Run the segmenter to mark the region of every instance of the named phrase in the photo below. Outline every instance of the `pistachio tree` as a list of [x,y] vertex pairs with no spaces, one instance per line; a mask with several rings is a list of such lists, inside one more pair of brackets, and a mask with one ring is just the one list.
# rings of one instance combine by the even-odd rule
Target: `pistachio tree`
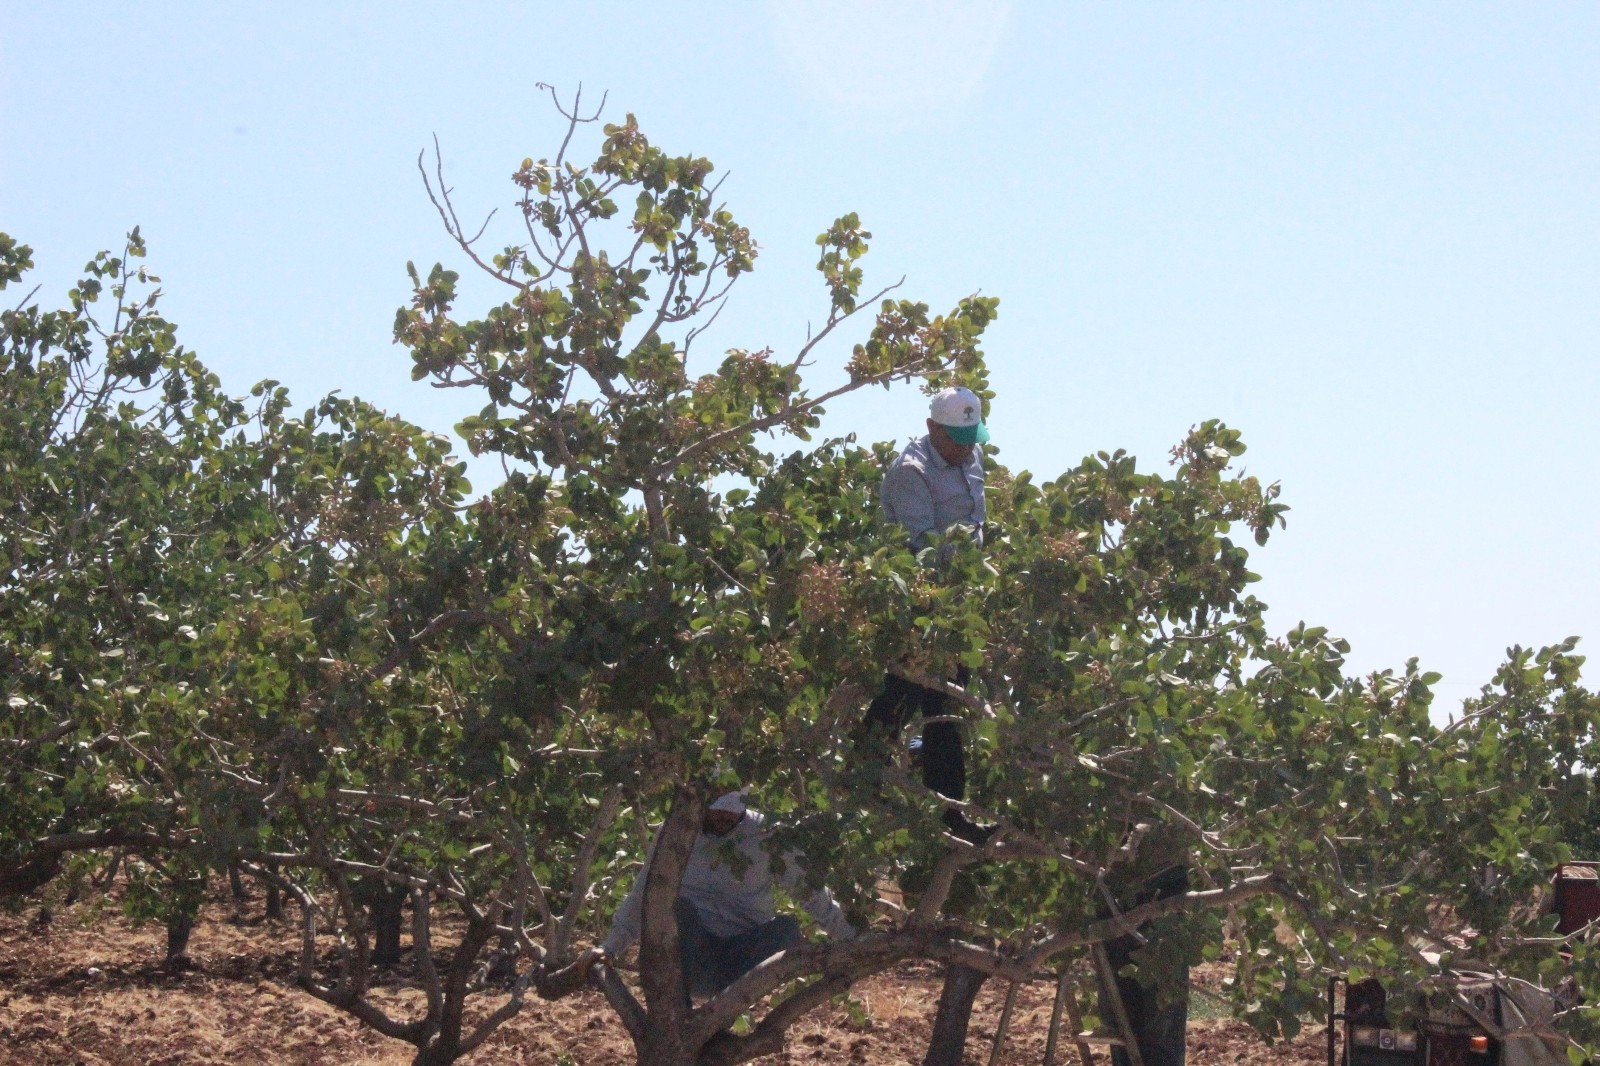
[[[504,298],[476,316],[457,315],[459,274],[439,264],[422,276],[395,326],[421,377],[440,387],[480,390],[488,404],[460,427],[474,452],[501,455],[513,473],[499,496],[522,524],[505,566],[529,598],[512,618],[515,699],[554,730],[581,729],[591,742],[597,785],[620,786],[630,810],[659,820],[645,896],[638,992],[606,964],[593,970],[646,1062],[733,1063],[778,1049],[792,1021],[867,975],[908,957],[938,958],[1015,980],[1131,933],[1141,939],[1132,974],[1155,985],[1221,949],[1224,917],[1234,938],[1236,1008],[1270,1037],[1292,1033],[1330,974],[1380,972],[1423,986],[1443,980],[1468,944],[1480,963],[1532,974],[1556,955],[1526,902],[1563,850],[1550,805],[1574,792],[1592,741],[1593,701],[1576,683],[1570,647],[1523,669],[1559,678],[1560,694],[1488,701],[1448,729],[1431,723],[1432,678],[1415,665],[1361,679],[1345,676],[1343,643],[1314,625],[1270,633],[1239,534],[1261,545],[1284,520],[1277,488],[1235,468],[1245,448],[1236,429],[1206,421],[1177,444],[1171,474],[1142,470],[1131,455],[1104,452],[1044,483],[989,461],[992,523],[983,542],[961,531],[920,554],[877,520],[872,497],[893,449],[809,438],[830,399],[866,385],[966,383],[988,397],[978,338],[996,305],[973,297],[939,318],[910,301],[861,296],[866,233],[847,215],[818,238],[827,314],[813,335],[788,347],[735,348],[704,363],[696,341],[757,247],[717,201],[708,161],[655,149],[631,118],[605,127],[595,161],[580,166],[567,154],[593,118],[572,107],[560,153],[516,168],[518,232],[504,245],[461,219],[438,164],[424,175],[449,235]],[[703,1004],[685,1006],[672,905],[705,802],[732,785],[746,784],[847,901],[870,932],[846,945],[815,943],[770,959]],[[866,698],[888,665],[958,701],[974,765],[968,814],[997,826],[981,847],[944,836],[935,815],[956,801],[927,792],[892,753],[865,751],[851,739]],[[874,319],[830,382],[812,387],[818,343],[866,308]],[[1150,899],[1148,875],[1176,865],[1188,870],[1189,890]],[[899,909],[872,898],[890,875],[910,889]],[[1517,799],[1488,780],[1551,780]],[[945,681],[961,663],[975,678],[966,689]]]
[[[1534,902],[1568,847],[1562,830],[1587,803],[1598,704],[1580,685],[1573,640],[1536,654],[1516,649],[1492,685],[1448,725],[1435,724],[1431,676],[1412,664],[1364,678],[1346,676],[1343,641],[1304,623],[1274,635],[1249,587],[1255,578],[1235,530],[1262,544],[1284,518],[1276,487],[1232,469],[1244,446],[1236,430],[1208,421],[1174,448],[1172,475],[1140,472],[1131,456],[1103,452],[1046,484],[998,469],[991,474],[991,536],[983,548],[955,556],[965,615],[934,631],[926,645],[967,656],[980,679],[964,694],[974,750],[970,812],[999,826],[982,849],[928,845],[901,860],[925,887],[918,908],[943,905],[969,932],[997,941],[988,972],[1037,972],[1132,933],[1144,946],[1133,955],[1138,979],[1172,990],[1180,967],[1223,952],[1225,917],[1237,970],[1231,984],[1236,1010],[1269,1037],[1293,1035],[1333,975],[1382,975],[1398,988],[1449,988],[1451,972],[1468,965],[1551,982],[1559,955]],[[1148,890],[1151,876],[1174,866],[1186,868],[1190,890],[1161,899]],[[1591,1023],[1578,1011],[1562,1019],[1567,1037],[1590,1041]]]
[[[0,383],[9,413],[0,434],[5,487],[0,534],[8,569],[0,587],[5,712],[0,724],[7,801],[0,807],[0,885],[11,899],[39,890],[73,858],[118,850],[134,917],[167,919],[170,955],[181,954],[207,872],[245,868],[300,902],[303,985],[417,1048],[422,1061],[449,1061],[487,1036],[506,1013],[463,1031],[463,1008],[489,939],[509,935],[505,915],[525,905],[549,917],[552,905],[527,875],[481,885],[469,867],[474,791],[502,777],[499,751],[453,691],[473,691],[493,647],[467,639],[486,623],[462,589],[478,576],[463,563],[472,543],[459,507],[467,486],[446,442],[360,402],[333,395],[300,413],[273,381],[235,398],[176,339],[136,230],[121,254],[95,257],[62,311],[43,311],[29,295],[6,315]],[[388,1018],[368,995],[385,947],[394,952],[395,897],[413,900],[413,968],[429,999],[415,1018]],[[502,854],[527,856],[527,839],[566,839],[560,804],[529,790],[497,813],[517,836]],[[434,898],[464,914],[468,934],[434,948]],[[3,237],[6,285],[24,277],[31,251]],[[339,950],[326,966],[317,937],[332,933]]]
[[[186,838],[164,793],[138,789],[115,768],[151,760],[141,740],[146,710],[195,695],[180,666],[199,633],[189,606],[213,602],[218,582],[203,561],[238,547],[228,512],[238,487],[200,472],[250,420],[247,412],[176,339],[174,327],[159,313],[157,279],[143,265],[144,243],[134,229],[119,256],[103,252],[91,260],[62,310],[45,311],[28,296],[0,315],[0,505],[0,616],[5,619],[0,661],[6,704],[0,726],[5,791],[0,842],[0,894],[29,893],[58,873],[66,856],[91,847],[172,847]],[[0,234],[0,287],[13,286],[31,269],[31,250]]]
[[[1107,450],[1044,480],[986,458],[990,523],[982,535],[957,529],[920,551],[878,518],[875,495],[894,448],[815,436],[830,402],[855,389],[963,384],[991,400],[980,341],[998,302],[973,295],[943,314],[864,283],[869,232],[848,214],[818,237],[819,321],[806,337],[706,353],[706,330],[760,249],[721,201],[710,161],[656,148],[631,117],[605,126],[573,100],[556,155],[516,165],[510,232],[463,222],[439,157],[418,162],[460,266],[410,270],[412,294],[393,324],[419,381],[477,394],[484,405],[458,427],[471,451],[501,459],[505,481],[474,503],[446,442],[358,401],[330,396],[298,416],[274,383],[234,400],[180,347],[128,253],[96,259],[66,312],[7,311],[3,389],[22,416],[1,435],[6,695],[3,883],[21,892],[52,875],[58,855],[115,844],[174,881],[238,863],[299,902],[303,987],[437,1064],[473,1051],[535,991],[553,997],[593,982],[612,1004],[644,1063],[727,1065],[779,1050],[796,1019],[902,959],[936,959],[1012,982],[1074,964],[1121,937],[1138,941],[1125,976],[1179,996],[1184,965],[1230,952],[1235,1010],[1271,1038],[1293,1033],[1330,974],[1379,975],[1401,987],[1446,994],[1462,966],[1593,986],[1587,946],[1556,937],[1532,901],[1590,802],[1596,708],[1572,641],[1536,653],[1514,648],[1497,677],[1446,726],[1434,723],[1432,677],[1417,666],[1348,677],[1344,643],[1314,624],[1273,632],[1252,586],[1251,552],[1284,524],[1278,488],[1240,469],[1241,434],[1213,420],[1190,429],[1163,470]],[[739,785],[783,827],[778,839],[839,894],[863,936],[786,950],[697,1005],[684,994],[674,904],[706,803]],[[857,741],[864,705],[888,669],[950,694],[968,747],[969,797],[959,801],[923,788],[902,749]],[[587,950],[649,848],[637,982]],[[409,1012],[378,991],[397,956],[426,994]],[[939,815],[953,805],[995,829],[980,845],[946,836]],[[1575,1007],[1547,1038],[1593,1043],[1588,1014]],[[4,240],[2,282],[20,279],[28,251]],[[1183,868],[1188,888],[1152,893],[1151,875]],[[481,312],[456,309],[484,285],[497,294]],[[392,923],[411,908],[409,959]],[[118,308],[105,324],[93,312],[104,290]]]
[[[810,441],[828,402],[849,391],[906,380],[985,382],[978,337],[996,312],[993,298],[970,297],[942,316],[913,301],[866,294],[861,263],[870,236],[855,216],[842,216],[817,239],[824,298],[817,328],[786,351],[754,345],[704,359],[698,339],[737,279],[754,267],[757,244],[718,200],[709,160],[666,153],[649,142],[632,116],[603,128],[596,158],[579,166],[567,150],[594,122],[573,103],[561,152],[516,168],[518,229],[513,244],[495,244],[461,219],[438,164],[424,175],[449,232],[469,264],[500,286],[504,301],[469,319],[455,315],[459,275],[442,265],[414,274],[415,296],[397,318],[396,337],[411,349],[416,374],[440,387],[479,389],[489,403],[459,427],[474,452],[501,455],[513,473],[495,497],[519,523],[502,565],[526,597],[513,616],[515,673],[495,696],[514,700],[523,714],[590,735],[599,780],[620,786],[630,810],[663,817],[648,887],[640,961],[643,1002],[603,966],[606,987],[645,1060],[693,1062],[720,1028],[712,1011],[685,1012],[671,907],[705,799],[714,790],[768,778],[784,765],[807,767],[858,712],[861,696],[905,643],[904,625],[842,631],[818,625],[844,572],[826,556],[832,544],[875,545],[880,534],[866,490],[878,474],[880,456],[847,440]],[[897,548],[873,557],[852,549],[851,560],[882,572],[870,585],[887,615],[918,577],[915,559]],[[805,381],[816,351],[857,315],[870,318],[841,373],[815,392]],[[802,447],[782,455],[767,442],[785,437]]]

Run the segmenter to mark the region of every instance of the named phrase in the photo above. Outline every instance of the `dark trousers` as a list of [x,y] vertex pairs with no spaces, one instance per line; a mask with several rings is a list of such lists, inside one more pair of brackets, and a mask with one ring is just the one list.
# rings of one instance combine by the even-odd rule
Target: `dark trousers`
[[[1143,984],[1131,977],[1117,977],[1116,984],[1133,1031],[1144,1066],[1184,1066],[1186,1057],[1186,1031],[1188,996],[1188,968],[1184,965],[1176,976],[1166,1007],[1160,1006],[1158,989]],[[1181,866],[1174,866],[1152,877],[1138,902],[1167,898],[1188,892],[1189,886],[1188,870]],[[1140,944],[1132,935],[1119,937],[1106,943],[1107,955],[1113,974],[1128,965]],[[1112,1066],[1130,1066],[1130,1058],[1121,1046],[1112,1046]],[[1114,1016],[1103,1001],[1100,1013],[1109,1025]],[[1147,925],[1140,928],[1142,933],[1149,934]]]
[[698,912],[690,901],[680,898],[675,908],[680,940],[680,952],[686,993],[709,996],[719,992],[769,957],[800,944],[802,937],[799,922],[791,916],[778,916],[749,931],[729,937],[720,937],[707,931]]
[[[956,710],[956,702],[944,692],[926,688],[890,672],[865,714],[863,728],[867,735],[896,742],[907,720],[914,714],[933,717],[953,714]],[[952,799],[963,800],[966,794],[966,776],[960,724],[952,722],[933,722],[922,725],[921,758],[923,783],[935,792]],[[970,679],[966,666],[960,666],[954,683],[965,687]]]

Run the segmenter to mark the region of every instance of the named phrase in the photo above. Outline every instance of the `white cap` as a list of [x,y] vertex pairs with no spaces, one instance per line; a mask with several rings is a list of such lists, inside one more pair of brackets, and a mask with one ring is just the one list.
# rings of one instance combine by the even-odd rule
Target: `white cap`
[[747,808],[745,793],[741,790],[736,790],[723,795],[711,803],[709,809],[715,811],[720,811],[744,815]]
[[957,432],[951,434],[954,439],[964,444],[982,443],[990,439],[982,417],[982,404],[977,395],[971,390],[964,387],[949,387],[933,395],[930,407],[931,421]]

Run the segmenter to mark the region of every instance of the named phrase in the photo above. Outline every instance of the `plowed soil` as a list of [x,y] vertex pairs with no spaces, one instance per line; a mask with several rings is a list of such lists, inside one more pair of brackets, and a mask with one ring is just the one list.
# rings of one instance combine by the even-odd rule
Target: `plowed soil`
[[[191,968],[163,968],[164,930],[154,925],[132,928],[114,907],[90,904],[54,908],[46,921],[35,904],[16,914],[0,914],[0,1065],[15,1066],[407,1066],[411,1047],[380,1035],[296,987],[297,925],[263,920],[259,897],[236,903],[221,891],[210,898],[190,941]],[[940,970],[931,964],[907,964],[857,985],[854,1010],[844,1004],[814,1014],[792,1027],[786,1051],[761,1063],[848,1063],[854,1066],[916,1066],[925,1052],[940,987]],[[530,996],[525,1009],[463,1063],[484,1066],[633,1066],[632,1045],[603,998],[589,991],[551,1004]],[[1220,974],[1200,969],[1189,1031],[1188,1060],[1192,1066],[1316,1066],[1324,1060],[1325,1029],[1311,1024],[1296,1041],[1267,1046],[1247,1027],[1228,1018],[1203,1018]],[[1054,987],[1042,981],[1021,991],[998,1062],[1011,1066],[1042,1064]],[[965,1051],[967,1064],[988,1064],[1006,988],[992,980],[979,996]],[[421,1001],[403,962],[376,993],[394,1015]],[[1057,1063],[1081,1063],[1064,1025]],[[481,996],[484,1014],[502,1001],[503,992]],[[1103,1047],[1094,1054],[1094,1066],[1110,1066]]]

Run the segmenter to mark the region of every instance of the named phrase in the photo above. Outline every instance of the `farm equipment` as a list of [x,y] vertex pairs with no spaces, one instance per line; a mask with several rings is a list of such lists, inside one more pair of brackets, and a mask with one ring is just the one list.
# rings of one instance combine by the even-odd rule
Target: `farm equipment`
[[[1328,1063],[1332,1066],[1514,1066],[1505,1060],[1503,1043],[1492,1034],[1504,1032],[1498,985],[1492,980],[1458,982],[1453,991],[1471,1004],[1471,1012],[1444,999],[1431,1004],[1425,1016],[1412,1025],[1396,1025],[1387,1012],[1386,991],[1378,980],[1371,978],[1346,986],[1343,1011],[1334,1010],[1337,980],[1329,984]],[[1336,1021],[1344,1022],[1342,1052],[1335,1025]]]
[[[1565,1066],[1566,1058],[1560,1045],[1540,1034],[1550,1034],[1557,1001],[1552,993],[1529,983],[1483,975],[1463,974],[1448,991],[1434,994],[1421,1018],[1409,1025],[1396,1024],[1388,1012],[1386,989],[1373,977],[1351,984],[1336,978],[1329,981],[1327,1004],[1327,1066]],[[1600,918],[1600,862],[1570,862],[1556,868],[1552,908],[1558,919],[1557,930],[1562,936],[1578,932]],[[1343,1009],[1338,1010],[1338,985],[1344,984]]]
[[1565,936],[1577,932],[1600,917],[1600,862],[1590,861],[1567,862],[1558,868],[1554,881],[1553,910],[1558,917],[1557,932]]

